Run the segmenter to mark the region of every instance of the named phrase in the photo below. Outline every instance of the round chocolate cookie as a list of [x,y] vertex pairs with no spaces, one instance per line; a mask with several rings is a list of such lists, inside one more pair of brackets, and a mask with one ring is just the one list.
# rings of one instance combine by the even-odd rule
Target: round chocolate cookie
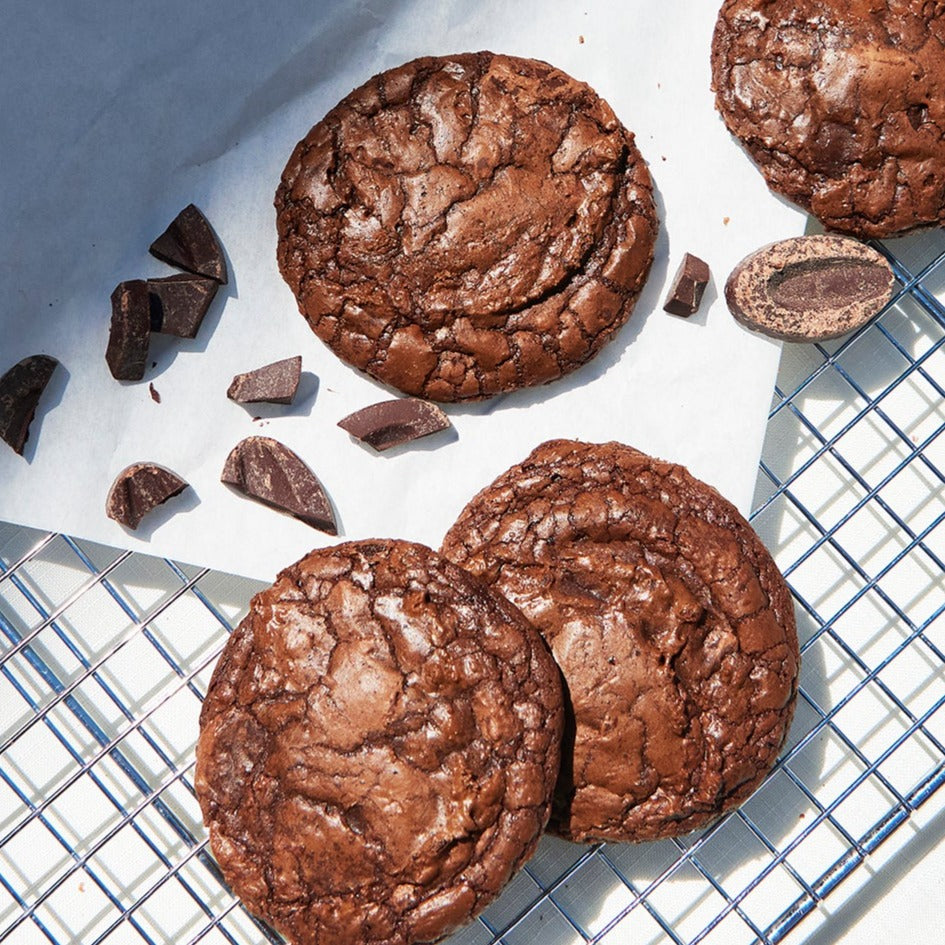
[[560,674],[542,638],[513,606],[478,580],[423,546],[399,541],[351,542],[314,552],[281,573],[274,585],[256,596],[217,663],[201,714],[195,786],[214,854],[227,880],[249,909],[298,945],[399,945],[437,940],[484,908],[533,850],[546,821],[558,768],[563,713]]
[[748,797],[774,763],[793,715],[799,658],[792,599],[776,565],[747,522],[727,500],[683,469],[616,443],[597,445],[553,440],[538,447],[522,464],[507,471],[471,501],[444,539],[444,554],[501,590],[544,633],[563,672],[570,702],[561,772],[550,827],[569,839],[646,840],[680,834],[706,824]]
[[712,44],[712,73],[717,106],[731,132],[743,141],[771,188],[818,217],[828,229],[862,237],[888,237],[921,226],[945,223],[945,3],[917,0],[725,0],[719,15]]
[[629,133],[593,89],[543,62],[485,53],[418,59],[374,77],[331,110],[294,149],[276,194],[279,266],[312,328],[342,359],[404,393],[447,402],[480,398],[553,380],[588,361],[628,318],[650,268],[658,225],[649,173]]

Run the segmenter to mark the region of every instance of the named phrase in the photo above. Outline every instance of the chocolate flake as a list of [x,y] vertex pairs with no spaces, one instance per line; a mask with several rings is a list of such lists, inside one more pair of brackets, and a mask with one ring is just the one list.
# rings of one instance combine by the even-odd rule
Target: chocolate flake
[[701,303],[704,292],[710,279],[710,271],[708,265],[701,259],[687,252],[675,276],[663,310],[678,316],[687,317],[697,312]]
[[380,452],[448,428],[452,425],[445,413],[436,404],[413,398],[406,398],[381,402],[364,408],[338,421],[338,426]]
[[232,486],[247,496],[273,508],[288,513],[309,525],[330,535],[338,534],[330,502],[316,476],[295,453],[279,442],[267,437],[251,436],[236,445],[227,458],[220,481]]
[[192,273],[213,279],[222,284],[227,283],[227,272],[224,254],[215,234],[206,218],[193,203],[180,212],[164,232],[150,246],[151,254],[163,261]]
[[186,338],[195,338],[220,284],[213,279],[193,274],[180,274],[168,277],[148,280],[150,315],[150,331]]
[[10,445],[15,452],[21,455],[29,436],[29,428],[34,416],[39,400],[59,362],[55,359],[44,355],[36,355],[23,359],[8,370],[0,379],[0,438]]
[[144,376],[148,352],[150,328],[150,310],[147,283],[141,279],[121,282],[111,294],[112,314],[107,348],[105,357],[113,377],[118,380],[139,380]]
[[156,507],[182,492],[189,484],[170,470],[152,463],[137,463],[127,467],[117,476],[108,494],[106,502],[106,513],[108,517],[133,530],[137,528],[143,518]]
[[149,383],[149,391],[151,398],[155,403],[160,404],[161,402],[161,397],[159,393],[152,383]]
[[296,395],[300,379],[302,359],[300,355],[269,364],[254,370],[234,376],[227,393],[228,398],[238,403],[248,403],[267,402],[279,404],[290,404]]

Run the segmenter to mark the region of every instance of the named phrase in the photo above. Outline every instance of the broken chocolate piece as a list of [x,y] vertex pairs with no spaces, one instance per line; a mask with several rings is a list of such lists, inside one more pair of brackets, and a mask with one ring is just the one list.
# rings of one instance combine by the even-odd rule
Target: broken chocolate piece
[[160,260],[192,273],[213,279],[222,284],[227,283],[227,272],[224,254],[215,234],[206,218],[195,205],[190,204],[175,218],[162,235],[151,244],[149,251]]
[[664,310],[678,316],[687,317],[697,312],[702,300],[703,295],[710,279],[710,271],[708,265],[701,259],[689,253],[686,253],[672,283],[669,294],[664,305]]
[[213,279],[193,274],[181,274],[168,277],[148,280],[151,331],[187,338],[195,338],[220,284]]
[[150,310],[147,283],[141,279],[121,282],[111,294],[112,314],[106,355],[106,360],[113,377],[118,380],[139,380],[144,376],[148,351],[150,330]]
[[819,341],[838,337],[861,327],[889,303],[895,293],[895,277],[889,264],[880,253],[855,239],[831,235],[812,235],[788,239],[765,246],[740,262],[730,275],[725,288],[726,301],[733,316],[748,327],[775,338],[794,341]]
[[439,407],[432,403],[412,398],[406,398],[381,402],[364,408],[338,421],[338,426],[345,430],[351,435],[380,451],[417,439],[450,427],[450,420]]
[[139,463],[128,466],[116,478],[108,494],[106,502],[106,513],[108,517],[133,530],[137,528],[143,518],[156,507],[182,492],[189,484],[170,470],[152,463]]
[[21,455],[29,436],[29,428],[34,416],[39,400],[59,362],[55,359],[44,355],[35,355],[22,360],[9,369],[0,379],[0,438],[10,445],[16,453]]
[[290,404],[296,395],[300,379],[302,359],[299,355],[272,363],[251,371],[234,376],[227,392],[228,398],[238,403],[268,402],[279,404]]
[[279,442],[267,437],[252,436],[243,440],[229,453],[220,480],[234,487],[249,497],[278,510],[286,512],[315,528],[331,535],[338,534],[331,505],[318,479],[296,454]]

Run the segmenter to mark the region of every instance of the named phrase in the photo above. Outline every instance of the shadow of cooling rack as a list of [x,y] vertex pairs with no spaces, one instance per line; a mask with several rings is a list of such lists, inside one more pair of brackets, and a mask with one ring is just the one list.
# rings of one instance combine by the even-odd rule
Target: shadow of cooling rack
[[[879,847],[945,783],[945,437],[945,236],[939,231],[881,247],[894,263],[901,290],[895,302],[864,331],[828,345],[785,345],[760,470],[752,521],[784,571],[795,595],[804,657],[796,722],[776,770],[746,804],[705,832],[653,844],[579,846],[546,837],[532,860],[481,918],[449,939],[452,945],[559,945],[782,941]],[[0,939],[9,943],[255,943],[280,939],[248,916],[224,885],[207,849],[193,790],[193,753],[199,704],[219,649],[259,584],[56,535],[0,524]]]

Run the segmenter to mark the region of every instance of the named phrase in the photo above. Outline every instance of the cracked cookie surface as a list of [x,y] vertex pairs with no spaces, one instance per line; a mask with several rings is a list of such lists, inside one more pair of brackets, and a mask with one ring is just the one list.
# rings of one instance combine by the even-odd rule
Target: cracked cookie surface
[[342,359],[406,394],[447,402],[475,399],[552,380],[587,362],[628,318],[650,268],[658,223],[649,172],[629,133],[602,99],[585,84],[542,62],[483,52],[419,59],[375,76],[332,109],[295,148],[276,194],[279,267],[313,330]]
[[565,678],[567,715],[562,766],[550,828],[569,839],[646,840],[680,834],[704,825],[747,798],[774,763],[794,712],[799,655],[792,600],[779,570],[750,526],[729,502],[683,469],[617,443],[591,444],[561,440],[541,444],[523,463],[507,471],[468,504],[444,540],[442,553],[505,593],[546,637]]
[[889,237],[921,226],[945,223],[945,3],[933,0],[725,0],[719,15],[712,44],[712,73],[717,107],[730,131],[741,140],[772,188],[819,218],[828,229],[860,237]]
[[316,551],[282,572],[273,586],[257,595],[220,656],[204,703],[197,752],[196,789],[214,854],[228,882],[250,910],[299,945],[395,945],[435,941],[479,912],[532,852],[546,821],[558,768],[563,711],[560,674],[541,636],[507,600],[426,547],[402,541],[364,541]]

